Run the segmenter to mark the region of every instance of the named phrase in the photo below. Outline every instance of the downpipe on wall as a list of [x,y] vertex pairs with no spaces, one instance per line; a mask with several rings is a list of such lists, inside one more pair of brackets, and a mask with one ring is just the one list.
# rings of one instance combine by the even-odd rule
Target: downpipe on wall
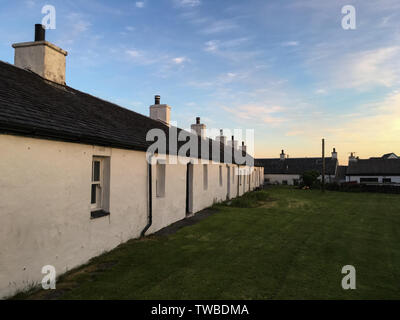
[[152,159],[153,155],[150,155],[148,161],[148,222],[144,229],[142,230],[141,235],[142,238],[145,237],[145,234],[151,226],[152,224]]

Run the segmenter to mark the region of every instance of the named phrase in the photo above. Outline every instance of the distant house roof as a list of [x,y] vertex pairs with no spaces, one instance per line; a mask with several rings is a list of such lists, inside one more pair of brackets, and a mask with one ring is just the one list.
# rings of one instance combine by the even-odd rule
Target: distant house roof
[[372,159],[359,159],[353,162],[349,162],[349,165],[347,171],[347,176],[389,176],[400,175],[400,159],[370,158]]
[[384,154],[382,157],[382,158],[387,159],[398,159],[399,157],[394,153],[386,153],[388,154]]
[[[146,134],[151,129],[162,129],[168,138],[169,127],[165,124],[135,112],[69,87],[60,85],[50,82],[31,72],[0,61],[0,133],[4,133],[72,142],[145,151],[154,142],[146,141]],[[222,161],[227,148],[215,140],[207,139],[209,147],[209,160],[212,156],[213,145],[217,144],[215,150],[219,150]],[[178,148],[186,142],[177,141]],[[174,154],[170,150],[167,142],[167,153]],[[202,144],[199,143],[198,155]],[[253,159],[247,154],[247,160]],[[178,128],[178,133],[183,130]],[[231,162],[229,158],[225,162]]]
[[[287,158],[283,160],[276,158],[271,159],[255,159],[255,165],[264,167],[264,174],[296,174],[300,175],[307,171],[317,171],[322,173],[322,158]],[[325,158],[325,165],[326,167],[325,174],[330,175],[335,175],[336,173],[337,159],[329,157],[330,158]]]

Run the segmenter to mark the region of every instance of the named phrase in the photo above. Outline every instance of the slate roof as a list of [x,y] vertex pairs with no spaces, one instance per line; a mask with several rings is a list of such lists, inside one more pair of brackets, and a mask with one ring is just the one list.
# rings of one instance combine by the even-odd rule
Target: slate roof
[[[274,158],[270,159],[255,159],[255,165],[264,167],[264,174],[293,174],[300,175],[307,171],[317,171],[322,173],[322,158],[287,158],[283,160],[279,158]],[[325,163],[326,167],[325,174],[328,175],[335,175],[336,173],[337,159],[336,159],[330,157],[325,159]]]
[[[163,130],[168,138],[169,127],[165,124],[135,112],[69,87],[50,82],[32,72],[19,68],[7,63],[0,61],[0,133],[10,134],[88,144],[144,151],[154,142],[146,141],[146,135],[149,130],[155,128]],[[209,158],[211,160],[213,145],[217,144],[214,150],[219,150],[221,161],[228,148],[217,142],[208,138]],[[170,150],[167,143],[167,154],[177,154]],[[186,142],[177,142],[178,148]],[[245,155],[248,160],[252,159],[249,155]],[[183,130],[178,128],[178,134]],[[231,159],[226,159],[226,162],[231,162]],[[200,154],[201,143],[198,152]],[[200,142],[200,137],[196,137]]]
[[347,175],[352,176],[356,175],[365,176],[393,176],[400,175],[400,159],[373,158],[369,159],[359,159],[353,162],[349,162],[349,165],[347,171]]
[[347,168],[347,166],[338,166],[337,168],[336,177],[340,180],[345,180],[346,176]]
[[394,153],[386,153],[388,154],[384,154],[382,157],[382,158],[387,159],[391,156],[395,156],[397,158],[399,157]]

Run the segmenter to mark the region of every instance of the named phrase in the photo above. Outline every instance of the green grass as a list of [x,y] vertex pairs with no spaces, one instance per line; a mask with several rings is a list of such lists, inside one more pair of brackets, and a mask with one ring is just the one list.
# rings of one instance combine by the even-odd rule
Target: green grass
[[[243,208],[243,201],[234,208],[235,202],[215,206],[218,212],[195,225],[184,228],[170,236],[155,236],[140,240],[131,241],[104,255],[95,259],[88,265],[73,271],[61,278],[57,284],[57,290],[37,292],[25,298],[94,299],[400,299],[400,199],[398,195],[329,192],[323,193],[316,191],[277,187],[264,192],[262,196],[250,196],[260,205],[255,208]],[[357,289],[344,291],[341,286],[342,275],[341,270],[344,265],[354,265],[357,271]]]

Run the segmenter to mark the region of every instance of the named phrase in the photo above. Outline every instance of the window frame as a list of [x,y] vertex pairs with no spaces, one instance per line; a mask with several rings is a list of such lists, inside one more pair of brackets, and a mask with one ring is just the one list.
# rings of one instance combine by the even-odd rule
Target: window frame
[[[104,201],[103,196],[104,198],[104,159],[101,157],[93,156],[92,161],[92,169],[91,190],[91,211],[93,212],[103,210],[103,205]],[[94,180],[95,174],[95,162],[99,162],[99,180]],[[92,202],[93,197],[92,192],[93,194],[93,186],[96,185],[96,202]]]

